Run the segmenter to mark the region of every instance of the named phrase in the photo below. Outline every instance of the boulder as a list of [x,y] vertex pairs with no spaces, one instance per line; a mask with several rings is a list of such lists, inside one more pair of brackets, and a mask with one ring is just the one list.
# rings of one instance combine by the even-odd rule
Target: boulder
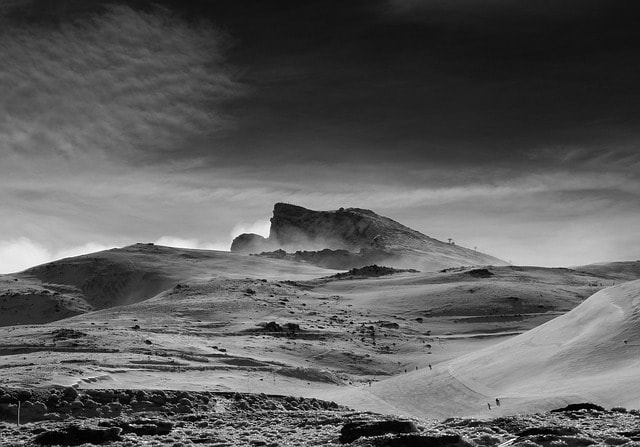
[[259,253],[270,250],[272,246],[269,240],[257,234],[251,233],[243,233],[232,240],[230,251],[234,253],[245,254],[250,254]]
[[86,444],[93,444],[97,445],[121,441],[124,439],[120,436],[122,429],[118,427],[104,428],[81,427],[77,425],[71,425],[65,428],[67,429],[59,430],[46,431],[39,434],[34,438],[33,443],[41,445],[53,445],[72,446]]
[[78,391],[73,387],[69,387],[65,388],[62,395],[63,399],[69,402],[71,402],[75,400],[78,396]]

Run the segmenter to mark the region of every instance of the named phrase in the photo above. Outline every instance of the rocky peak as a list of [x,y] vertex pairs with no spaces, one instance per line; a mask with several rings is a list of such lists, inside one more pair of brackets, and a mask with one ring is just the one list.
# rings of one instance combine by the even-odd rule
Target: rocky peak
[[374,238],[379,235],[380,225],[376,225],[376,214],[371,211],[354,208],[340,209],[333,211],[315,211],[294,205],[278,203],[274,208],[269,239],[277,241],[280,246],[294,248],[298,250],[321,249],[356,249],[372,247]]
[[232,251],[242,253],[257,253],[279,249],[289,252],[303,251],[344,250],[354,253],[366,252],[369,257],[374,253],[377,261],[387,255],[395,259],[411,257],[423,259],[418,264],[426,263],[435,268],[468,265],[505,265],[504,261],[467,248],[446,243],[430,237],[403,225],[387,217],[381,216],[370,210],[357,208],[341,208],[329,211],[317,211],[286,203],[276,203],[274,208],[269,237],[244,234],[237,237],[232,243]]

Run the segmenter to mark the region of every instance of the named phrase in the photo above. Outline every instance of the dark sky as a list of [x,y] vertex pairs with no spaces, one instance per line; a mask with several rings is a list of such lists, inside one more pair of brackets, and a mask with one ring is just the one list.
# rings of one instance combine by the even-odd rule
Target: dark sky
[[637,227],[640,222],[640,34],[638,1],[582,0],[521,2],[513,0],[247,1],[127,1],[117,2],[0,0],[0,92],[5,100],[0,107],[1,212],[11,217],[0,224],[0,254],[28,253],[23,264],[84,250],[148,240],[202,247],[226,247],[234,233],[251,229],[264,232],[274,201],[288,201],[319,210],[345,206],[368,207],[439,239],[450,238],[519,264],[562,265],[639,258]]

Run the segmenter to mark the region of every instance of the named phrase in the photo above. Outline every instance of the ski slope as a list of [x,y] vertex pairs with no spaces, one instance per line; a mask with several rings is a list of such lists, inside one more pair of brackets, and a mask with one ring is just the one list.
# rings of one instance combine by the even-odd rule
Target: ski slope
[[[571,403],[590,401],[607,407],[622,406],[633,408],[640,408],[640,281],[636,280],[602,290],[596,293],[570,312],[509,340],[435,366],[401,375],[337,396],[340,401],[358,408],[373,410],[391,410],[396,413],[425,417],[478,416],[508,414],[548,410]],[[500,399],[501,406],[495,406],[495,398]]]

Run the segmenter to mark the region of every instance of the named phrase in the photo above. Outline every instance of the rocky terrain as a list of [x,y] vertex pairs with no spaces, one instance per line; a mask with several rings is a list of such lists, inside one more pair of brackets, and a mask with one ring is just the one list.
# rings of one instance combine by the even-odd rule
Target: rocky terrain
[[290,253],[282,249],[265,252],[265,251],[250,255],[266,258],[288,260],[294,262],[307,263],[325,268],[343,270],[362,267],[373,264],[382,262],[395,265],[403,265],[408,261],[402,254],[380,249],[370,249],[362,248],[358,252],[354,252],[344,249],[335,249],[337,250],[325,249],[312,251],[304,250],[300,250]]
[[545,413],[495,418],[473,419],[453,418],[442,421],[381,415],[375,413],[354,411],[333,402],[289,396],[258,394],[115,389],[95,390],[80,390],[68,388],[13,389],[0,388],[0,445],[103,445],[126,446],[142,445],[169,446],[205,445],[222,446],[313,446],[336,445],[371,446],[543,446],[637,445],[640,440],[640,411],[615,408],[608,410],[593,404],[578,404]]
[[396,267],[413,268],[421,270],[435,270],[450,267],[474,265],[507,265],[505,261],[476,251],[432,238],[372,211],[358,208],[343,208],[333,211],[315,211],[291,204],[277,203],[274,208],[269,237],[265,238],[255,234],[242,234],[233,241],[230,251],[245,254],[263,254],[263,256],[307,262],[327,268],[346,269],[377,263]]

